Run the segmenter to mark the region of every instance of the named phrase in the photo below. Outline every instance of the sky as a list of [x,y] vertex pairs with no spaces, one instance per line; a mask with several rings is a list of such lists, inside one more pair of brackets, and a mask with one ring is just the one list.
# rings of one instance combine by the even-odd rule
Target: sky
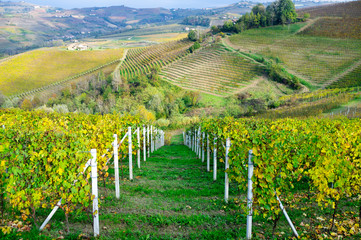
[[[26,2],[32,3],[40,5],[46,5],[56,7],[60,7],[66,9],[77,8],[92,7],[96,7],[117,6],[124,5],[129,7],[140,8],[153,8],[157,7],[172,8],[200,8],[213,7],[224,6],[240,1],[234,0],[23,0]],[[20,0],[9,0],[13,2],[17,2]],[[10,1],[8,0],[1,0],[4,1]]]

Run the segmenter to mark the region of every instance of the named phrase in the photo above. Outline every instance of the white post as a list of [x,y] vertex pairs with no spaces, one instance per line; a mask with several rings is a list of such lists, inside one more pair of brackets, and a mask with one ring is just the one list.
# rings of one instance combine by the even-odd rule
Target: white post
[[225,202],[229,203],[228,202],[229,194],[229,180],[227,171],[229,168],[229,151],[231,144],[231,142],[229,138],[227,138],[226,143],[225,161]]
[[196,133],[197,132],[193,131],[192,142],[192,151],[194,152],[196,148]]
[[283,213],[287,220],[293,232],[297,239],[299,236],[296,229],[295,228],[291,220],[288,215],[286,210],[283,205],[276,192],[275,193],[276,197],[279,202],[281,210],[283,211]]
[[39,230],[40,231],[42,231],[47,224],[51,219],[60,206],[61,205],[62,199],[60,199],[55,206],[51,212],[41,226]]
[[253,181],[252,183],[253,170],[254,166],[252,161],[253,151],[251,150],[249,150],[248,165],[248,184],[247,201],[247,205],[249,213],[247,216],[247,228],[246,232],[247,236],[247,239],[251,239],[252,237],[252,216],[253,212],[252,210],[253,196],[252,187]]
[[201,158],[201,149],[202,151],[201,146],[201,139],[202,133],[201,132],[201,128],[199,128],[198,133],[198,155],[200,160]]
[[147,138],[148,152],[148,157],[150,157],[150,150],[151,152],[150,143],[150,129],[148,124],[147,129]]
[[195,151],[197,158],[198,156],[199,142],[199,135],[197,130],[195,130]]
[[114,139],[113,147],[114,149],[114,162],[115,180],[115,184],[116,198],[119,199],[120,197],[119,179],[119,169],[118,160],[119,162],[118,153],[118,147],[117,134],[115,134],[113,135]]
[[183,133],[183,137],[184,145],[186,145],[186,136],[184,131]]
[[138,126],[137,131],[137,135],[138,145],[137,156],[137,160],[138,168],[140,168],[140,145],[141,147],[140,142],[140,129]]
[[201,150],[202,160],[202,164],[204,162],[205,154],[204,147],[205,143],[204,145],[205,138],[205,134],[203,131],[202,138],[202,145]]
[[153,126],[151,126],[151,133],[150,131],[151,137],[150,139],[151,143],[151,153],[153,153],[154,149],[153,134]]
[[211,171],[210,170],[210,153],[209,138],[209,134],[207,134],[207,172]]
[[214,140],[214,148],[213,163],[213,180],[216,181],[217,177],[217,137],[215,137]]
[[133,180],[133,175],[132,158],[132,136],[131,127],[128,127],[128,143],[129,147],[128,145],[129,162],[129,179],[132,180]]
[[98,192],[97,173],[97,153],[96,149],[91,149],[92,160],[91,163],[91,169],[92,189],[92,196],[94,197],[93,200],[93,221],[94,235],[95,237],[99,236],[99,218],[98,199]]
[[153,152],[156,151],[157,136],[157,129],[155,128],[152,130],[154,131],[153,140]]
[[143,126],[143,160],[146,161],[146,151],[147,153],[146,148],[146,129],[144,125]]

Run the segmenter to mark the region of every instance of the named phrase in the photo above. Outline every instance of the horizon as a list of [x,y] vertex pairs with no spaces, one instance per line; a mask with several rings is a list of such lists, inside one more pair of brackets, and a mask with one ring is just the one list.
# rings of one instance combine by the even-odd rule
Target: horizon
[[[169,9],[174,8],[205,8],[220,7],[229,5],[234,3],[241,2],[236,0],[208,0],[205,6],[204,1],[200,0],[155,0],[151,1],[135,0],[93,0],[89,1],[85,0],[72,1],[68,0],[28,0],[24,1],[16,0],[6,0],[12,2],[26,2],[39,5],[46,6],[56,7],[66,9],[98,7],[120,6],[123,5],[128,7],[137,8],[156,8],[160,7]],[[272,2],[272,0],[248,0],[251,2]],[[336,0],[320,0],[326,2],[346,2],[348,1]]]

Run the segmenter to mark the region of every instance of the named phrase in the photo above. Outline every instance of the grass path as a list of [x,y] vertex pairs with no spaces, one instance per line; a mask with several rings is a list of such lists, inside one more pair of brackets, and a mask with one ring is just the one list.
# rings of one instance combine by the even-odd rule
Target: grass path
[[[223,201],[224,177],[219,168],[219,180],[213,183],[212,173],[207,173],[204,165],[186,146],[180,145],[181,135],[172,138],[172,145],[161,148],[148,159],[146,163],[142,162],[142,168],[134,173],[136,178],[133,182],[125,181],[121,187],[121,199],[116,201],[113,191],[107,196],[101,210],[100,223],[102,228],[101,233],[103,239],[228,239],[238,238],[241,225],[245,224],[245,219],[226,207]],[[235,194],[231,192],[231,196]]]

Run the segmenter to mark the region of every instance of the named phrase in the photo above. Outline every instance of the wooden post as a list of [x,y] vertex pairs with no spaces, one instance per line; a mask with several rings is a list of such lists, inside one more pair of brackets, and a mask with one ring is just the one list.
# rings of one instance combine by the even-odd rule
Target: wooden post
[[214,140],[214,148],[213,163],[213,180],[216,181],[217,177],[217,137],[215,137]]
[[147,153],[146,146],[146,129],[144,125],[143,126],[143,160],[146,161],[146,151]]
[[153,126],[151,126],[151,133],[150,131],[151,139],[150,137],[151,145],[151,152],[152,154],[154,150],[154,146],[153,131]]
[[248,165],[248,182],[247,201],[247,205],[249,213],[248,212],[247,219],[247,229],[246,231],[247,239],[251,239],[252,237],[252,213],[253,215],[252,206],[253,200],[252,183],[253,185],[252,179],[254,166],[252,160],[253,155],[253,151],[251,150],[249,150]]
[[132,157],[132,136],[131,127],[128,127],[128,147],[129,163],[129,179],[132,180],[133,180],[133,174]]
[[113,145],[114,151],[114,162],[115,180],[115,184],[116,198],[119,199],[120,197],[119,179],[119,167],[118,163],[119,159],[118,154],[118,141],[117,134],[115,134],[113,135],[114,139]]
[[148,157],[150,157],[150,150],[151,152],[150,143],[150,129],[148,124],[147,131],[147,138],[148,152]]
[[209,138],[209,134],[207,134],[207,172],[211,171],[210,170],[210,153]]
[[225,160],[225,202],[229,203],[228,202],[229,196],[229,180],[227,171],[229,168],[229,151],[231,144],[230,140],[231,139],[227,138],[226,143]]
[[93,200],[93,221],[94,237],[100,236],[99,235],[99,218],[98,199],[98,192],[97,173],[97,153],[96,149],[92,149],[91,152],[92,158],[91,165],[91,169],[92,189],[92,196],[94,197]]
[[201,150],[202,160],[202,164],[204,162],[205,154],[204,148],[205,144],[204,141],[205,143],[205,134],[203,131],[202,138],[202,145]]
[[137,131],[137,137],[138,145],[137,156],[137,160],[138,168],[140,168],[140,145],[141,147],[140,142],[140,129],[138,126]]

